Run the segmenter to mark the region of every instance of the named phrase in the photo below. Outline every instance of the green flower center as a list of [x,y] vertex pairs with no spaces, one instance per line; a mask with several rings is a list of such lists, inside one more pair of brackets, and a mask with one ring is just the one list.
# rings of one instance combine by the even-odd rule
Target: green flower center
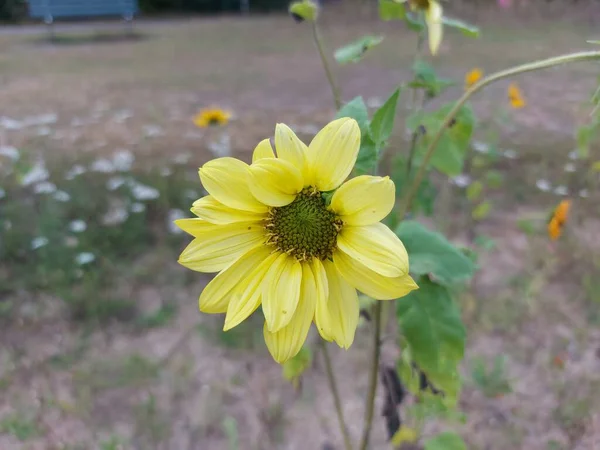
[[291,204],[281,207],[275,207],[271,209],[265,226],[268,234],[267,244],[273,245],[281,252],[288,253],[300,261],[307,261],[314,257],[324,260],[331,258],[337,243],[337,236],[342,227],[343,223],[332,211],[328,210],[320,191],[313,187],[309,187],[300,192]]

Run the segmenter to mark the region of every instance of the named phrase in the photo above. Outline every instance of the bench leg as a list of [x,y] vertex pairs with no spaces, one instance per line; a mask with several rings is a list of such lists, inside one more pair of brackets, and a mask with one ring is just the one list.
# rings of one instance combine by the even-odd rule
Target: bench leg
[[49,41],[53,41],[55,37],[54,23],[53,18],[52,16],[46,16],[44,20],[44,21],[46,25],[48,36]]

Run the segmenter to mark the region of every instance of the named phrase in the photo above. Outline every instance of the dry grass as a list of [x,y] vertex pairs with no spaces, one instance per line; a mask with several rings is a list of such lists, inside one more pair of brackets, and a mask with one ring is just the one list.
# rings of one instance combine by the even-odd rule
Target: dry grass
[[[239,448],[245,450],[325,448],[326,443],[341,445],[320,362],[306,378],[300,395],[285,383],[251,330],[240,336],[232,349],[215,330],[218,321],[197,315],[195,299],[206,280],[197,276],[194,286],[175,280],[180,268],[151,255],[137,264],[135,272],[151,274],[133,296],[143,308],[153,309],[158,299],[169,299],[182,307],[174,321],[167,326],[140,333],[120,324],[89,332],[73,328],[64,317],[58,300],[45,296],[24,293],[25,304],[45,303],[42,312],[22,309],[20,318],[1,332],[0,369],[0,449],[116,449],[215,450]],[[0,103],[3,114],[15,118],[46,112],[59,114],[50,136],[40,137],[34,127],[5,133],[11,145],[42,151],[48,157],[98,155],[124,146],[149,161],[164,160],[184,149],[193,152],[193,165],[210,158],[189,118],[198,108],[215,103],[233,109],[237,117],[232,125],[234,153],[246,158],[256,142],[272,133],[274,122],[321,126],[332,114],[330,95],[307,29],[283,17],[255,17],[247,19],[213,19],[139,27],[146,39],[116,43],[49,44],[31,35],[0,35]],[[527,76],[519,80],[530,106],[517,114],[514,131],[503,136],[506,144],[515,145],[523,157],[505,168],[512,185],[503,201],[506,207],[481,227],[498,245],[485,259],[474,294],[464,305],[470,332],[464,376],[469,379],[473,358],[507,354],[507,373],[513,392],[501,398],[486,398],[477,386],[467,383],[462,404],[469,418],[462,431],[473,449],[590,450],[600,444],[599,401],[600,345],[597,272],[585,250],[591,239],[572,233],[567,244],[554,250],[518,231],[515,223],[525,210],[549,207],[557,200],[549,194],[537,195],[534,206],[515,204],[515,196],[534,192],[535,179],[556,160],[563,161],[573,146],[572,131],[599,67],[586,64]],[[439,60],[442,75],[460,80],[465,70],[478,65],[487,71],[583,47],[592,33],[585,26],[540,23],[530,28],[492,22],[478,43],[450,33]],[[368,64],[338,68],[346,100],[358,94],[379,98],[408,77],[413,41],[406,32],[388,24],[345,26],[330,16],[326,18],[326,36],[332,48],[366,32],[383,32],[387,39],[367,57]],[[351,352],[334,351],[353,435],[358,436],[366,378],[366,334],[362,329]],[[475,108],[485,116],[493,106],[506,100],[502,84],[475,99]],[[372,449],[385,448],[383,424],[377,421]],[[595,225],[598,216],[591,211],[583,217],[582,231]],[[160,136],[148,136],[147,126],[160,127]],[[557,355],[564,359],[564,369],[553,363]],[[152,280],[159,267],[163,274],[160,282]],[[175,344],[178,352],[165,360]],[[542,272],[538,261],[548,260]],[[132,117],[120,121],[125,110]]]

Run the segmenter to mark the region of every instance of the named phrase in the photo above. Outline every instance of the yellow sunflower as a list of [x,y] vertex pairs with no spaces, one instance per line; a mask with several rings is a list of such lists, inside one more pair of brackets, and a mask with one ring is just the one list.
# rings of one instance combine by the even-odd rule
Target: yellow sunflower
[[469,88],[475,84],[481,79],[483,75],[483,71],[482,70],[478,68],[474,68],[465,75],[465,89]]
[[194,116],[193,121],[195,125],[201,128],[205,128],[209,126],[217,125],[221,126],[226,125],[231,117],[231,113],[225,110],[218,108],[207,108],[202,110]]
[[562,235],[564,226],[567,222],[569,210],[571,205],[571,200],[563,200],[555,209],[547,227],[548,234],[551,240],[557,240]]
[[510,106],[514,109],[520,109],[526,106],[526,103],[522,95],[521,91],[516,83],[511,83],[508,88],[508,94]]
[[391,230],[379,222],[391,212],[395,201],[395,186],[388,177],[360,176],[344,182],[355,165],[360,143],[360,131],[355,119],[341,118],[326,125],[307,147],[285,124],[277,124],[275,132],[275,153],[268,138],[260,142],[254,151],[251,165],[230,157],[213,159],[199,169],[200,180],[209,195],[194,202],[192,209],[197,218],[177,220],[176,224],[195,238],[181,254],[179,262],[190,269],[202,272],[219,272],[203,291],[199,299],[199,310],[208,313],[226,313],[224,330],[229,330],[244,321],[261,305],[265,320],[264,339],[273,358],[281,364],[296,355],[302,347],[313,320],[321,337],[346,349],[352,344],[359,317],[357,289],[375,299],[394,299],[404,296],[418,287],[409,275],[408,255],[403,244]]

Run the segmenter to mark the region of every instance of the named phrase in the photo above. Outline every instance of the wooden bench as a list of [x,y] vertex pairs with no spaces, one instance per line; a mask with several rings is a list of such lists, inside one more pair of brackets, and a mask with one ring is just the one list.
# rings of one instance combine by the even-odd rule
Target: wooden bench
[[132,22],[139,9],[137,0],[29,0],[29,17],[36,19],[43,19],[48,26],[51,36],[53,36],[53,24],[55,19],[98,18],[121,17],[125,20],[129,31],[131,31]]

